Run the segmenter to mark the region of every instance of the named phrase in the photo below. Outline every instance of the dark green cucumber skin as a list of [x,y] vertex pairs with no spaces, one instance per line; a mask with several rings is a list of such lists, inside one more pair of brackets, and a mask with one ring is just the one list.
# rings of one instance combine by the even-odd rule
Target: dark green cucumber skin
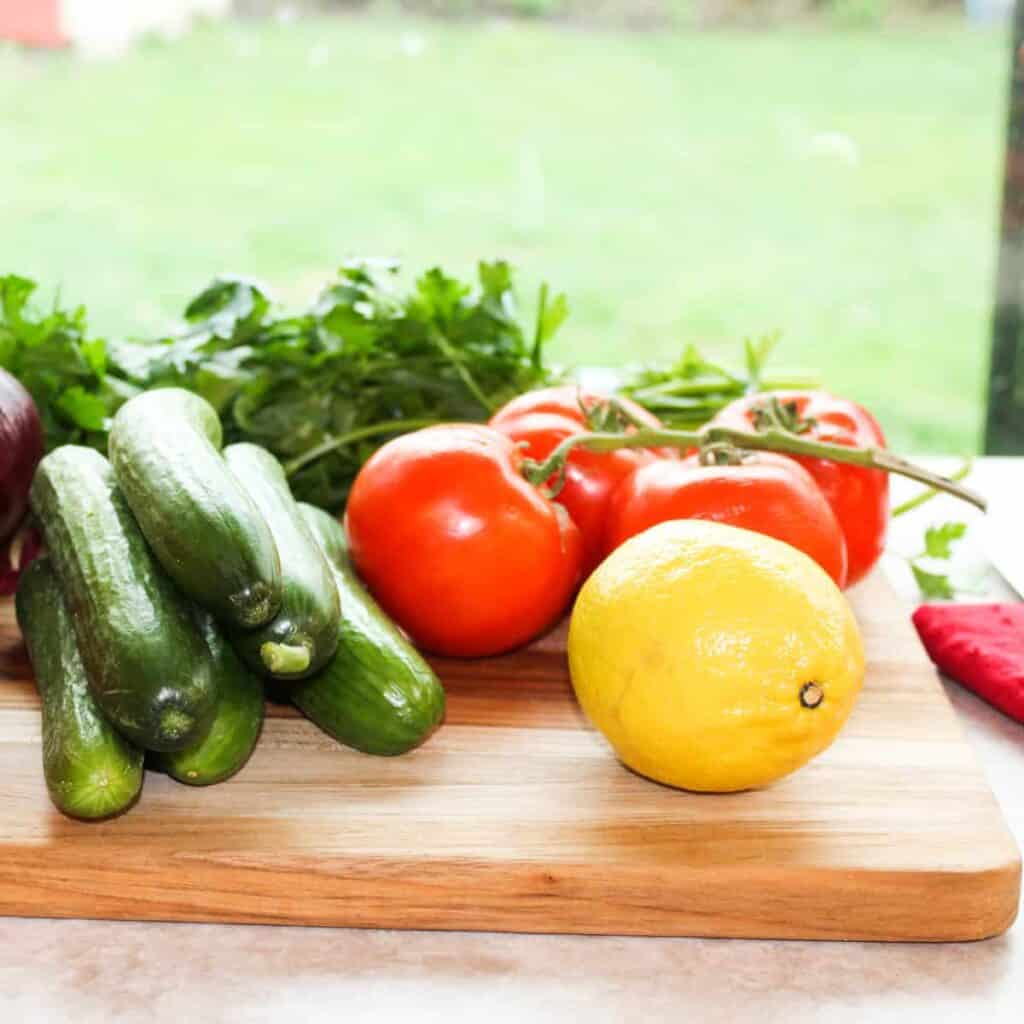
[[48,454],[39,465],[30,492],[30,505],[42,526],[50,556],[70,612],[92,694],[106,717],[125,737],[138,746],[157,751],[180,749],[200,741],[212,721],[216,695],[208,650],[192,619],[191,606],[158,565],[118,488],[108,461],[92,448],[65,445]]
[[308,718],[335,739],[364,753],[386,756],[400,755],[421,744],[439,725],[445,712],[445,693],[433,670],[379,607],[360,582],[348,560],[343,528],[334,518],[318,508],[300,503],[302,513],[332,565],[344,612],[336,655],[322,672],[289,688],[291,699]]
[[[246,632],[233,631],[231,637],[236,650],[254,670],[278,679],[298,679],[315,673],[333,654],[338,642],[338,626],[341,615],[338,591],[329,565],[311,533],[292,496],[282,467],[273,455],[259,446],[244,443],[229,446],[223,451],[226,462],[269,524],[282,563],[282,596],[280,610],[272,621],[257,630]],[[263,645],[267,643],[308,648],[309,665],[300,672],[271,672],[263,653]]]
[[182,783],[197,786],[211,785],[225,780],[239,771],[246,763],[255,747],[263,724],[265,703],[262,679],[248,669],[237,656],[210,614],[196,607],[197,622],[209,649],[217,688],[217,706],[212,725],[205,738],[195,746],[179,751],[156,755],[156,763],[165,772]]
[[90,692],[86,672],[79,653],[74,628],[49,558],[38,558],[21,577],[16,595],[16,613],[34,671],[42,705],[42,744],[44,779],[53,804],[66,815],[85,820],[98,820],[125,812],[137,799],[143,784],[143,752],[123,738],[105,719]]
[[240,628],[256,628],[275,616],[281,597],[281,567],[269,527],[241,485],[231,475],[220,452],[222,427],[215,411],[203,398],[182,389],[166,388],[143,393],[129,400],[116,414],[109,436],[108,453],[119,485],[143,533],[164,569],[185,593],[224,622]]

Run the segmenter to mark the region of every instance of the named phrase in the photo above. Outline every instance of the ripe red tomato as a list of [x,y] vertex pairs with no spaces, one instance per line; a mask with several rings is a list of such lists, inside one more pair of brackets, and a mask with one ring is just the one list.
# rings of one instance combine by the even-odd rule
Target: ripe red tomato
[[790,458],[772,453],[755,453],[738,465],[701,465],[695,455],[680,461],[663,460],[638,468],[618,489],[610,502],[606,543],[609,552],[632,536],[662,522],[675,519],[706,519],[752,530],[789,543],[813,558],[841,588],[846,578],[846,550],[843,534],[831,508],[810,474]]
[[523,455],[508,437],[483,425],[455,424],[432,427],[399,437],[379,449],[358,473],[348,500],[345,521],[354,566],[387,613],[424,649],[443,655],[471,657],[493,655],[521,646],[555,623],[564,612],[579,581],[582,555],[581,534],[564,509],[545,497],[519,474]]
[[[882,471],[838,463],[825,459],[793,457],[807,469],[830,504],[845,538],[847,551],[847,585],[852,585],[865,577],[877,562],[883,551],[889,516],[888,474]],[[758,422],[759,412],[772,396],[784,407],[791,409],[797,422],[807,424],[802,436],[853,447],[886,447],[881,427],[872,415],[857,403],[818,391],[779,391],[769,395],[757,394],[738,399],[720,411],[713,424],[748,430]]]
[[[604,537],[609,499],[620,482],[637,468],[663,455],[676,456],[675,449],[622,449],[605,453],[590,452],[581,447],[571,452],[566,464],[564,484],[557,497],[581,532],[583,540],[583,575],[589,575],[605,555]],[[536,390],[515,398],[495,414],[489,425],[521,445],[526,455],[537,462],[543,460],[567,437],[587,431],[587,415],[607,405],[607,398],[572,386]],[[661,427],[660,421],[640,406],[626,398],[618,398],[618,402],[638,421],[653,427]]]
[[[492,416],[489,425],[497,429],[503,429],[506,424],[528,413],[551,413],[563,416],[578,423],[583,429],[596,429],[596,425],[587,418],[603,413],[608,408],[609,396],[574,385],[561,385],[527,392],[513,399]],[[615,396],[616,403],[636,422],[657,429],[663,426],[660,420],[647,409],[625,396]],[[677,449],[670,447],[649,449],[663,457],[675,458],[679,455]]]

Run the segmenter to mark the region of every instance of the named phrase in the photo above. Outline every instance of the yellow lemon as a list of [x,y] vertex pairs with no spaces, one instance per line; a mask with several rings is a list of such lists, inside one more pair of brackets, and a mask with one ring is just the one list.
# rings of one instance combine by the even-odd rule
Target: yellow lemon
[[827,574],[805,554],[773,538],[713,522],[690,520],[663,523],[629,540],[602,563],[582,588],[572,614],[568,646],[572,681],[582,708],[626,765],[648,778],[690,790],[725,792],[763,786],[795,770],[831,744],[851,711],[863,682],[864,660],[859,630],[846,600]]

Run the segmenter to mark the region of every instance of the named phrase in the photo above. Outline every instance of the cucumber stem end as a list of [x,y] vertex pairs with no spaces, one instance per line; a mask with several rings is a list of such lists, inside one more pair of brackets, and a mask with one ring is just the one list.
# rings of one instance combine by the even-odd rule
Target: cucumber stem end
[[260,652],[261,658],[268,671],[275,675],[295,675],[306,671],[310,664],[310,651],[308,646],[300,644],[299,645],[281,644],[268,641],[261,645]]

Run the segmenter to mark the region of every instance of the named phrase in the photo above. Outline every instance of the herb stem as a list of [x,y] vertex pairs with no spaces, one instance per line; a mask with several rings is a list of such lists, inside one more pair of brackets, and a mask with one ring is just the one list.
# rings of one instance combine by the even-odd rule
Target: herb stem
[[486,396],[465,364],[448,340],[440,330],[432,328],[429,333],[435,343],[454,368],[470,392],[488,414],[495,412],[495,404]]
[[[900,516],[925,504],[942,492],[934,487],[929,487],[911,498],[894,507],[891,512],[892,517]],[[950,475],[948,479],[958,482],[966,478],[973,469],[973,459],[967,459],[956,472]]]
[[390,433],[399,434],[434,425],[442,421],[434,418],[383,421],[372,424],[336,437],[331,437],[284,464],[284,470],[287,477],[292,476],[307,465],[337,450],[355,442],[368,438]]

